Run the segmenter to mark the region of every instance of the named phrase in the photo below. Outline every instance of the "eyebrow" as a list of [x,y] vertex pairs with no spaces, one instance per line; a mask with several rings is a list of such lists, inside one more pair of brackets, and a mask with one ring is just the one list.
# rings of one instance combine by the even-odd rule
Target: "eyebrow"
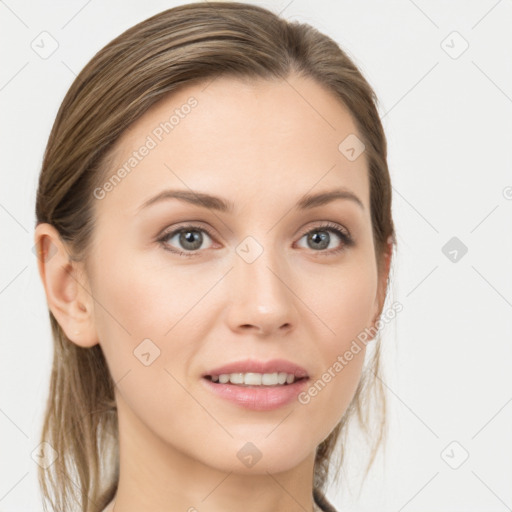
[[[198,206],[203,207],[225,213],[232,213],[235,209],[234,203],[228,200],[202,192],[187,190],[165,190],[144,202],[139,208],[139,211],[159,202],[172,199],[177,199]],[[352,192],[343,188],[340,188],[332,190],[313,194],[307,194],[301,197],[295,206],[296,210],[305,210],[324,205],[338,199],[349,200],[355,203],[364,211],[364,206],[361,200]]]

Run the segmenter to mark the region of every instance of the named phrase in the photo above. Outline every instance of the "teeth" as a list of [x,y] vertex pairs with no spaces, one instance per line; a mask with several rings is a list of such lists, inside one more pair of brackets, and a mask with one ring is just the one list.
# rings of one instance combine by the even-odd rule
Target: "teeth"
[[232,373],[234,374],[226,375],[229,381],[234,384],[243,384],[244,382],[244,374],[242,373]]
[[237,385],[256,386],[273,386],[291,384],[295,381],[295,376],[292,374],[288,374],[284,372],[267,373],[263,374],[259,373],[237,373],[214,375],[210,377],[213,382],[218,382],[224,384],[229,383]]
[[257,373],[247,373],[243,375],[244,379],[244,384],[247,385],[261,385],[262,383],[262,375]]

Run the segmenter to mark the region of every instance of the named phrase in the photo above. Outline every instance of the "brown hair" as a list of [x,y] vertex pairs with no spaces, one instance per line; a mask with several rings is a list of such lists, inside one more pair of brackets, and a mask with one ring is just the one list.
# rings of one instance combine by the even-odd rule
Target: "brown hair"
[[[351,60],[332,39],[306,24],[286,21],[264,8],[238,2],[209,2],[189,4],[166,10],[125,31],[97,53],[75,79],[61,104],[47,144],[39,180],[36,204],[37,224],[45,222],[55,227],[75,260],[85,261],[94,229],[93,190],[104,181],[116,142],[128,126],[157,102],[178,88],[222,75],[271,79],[285,78],[293,72],[312,78],[329,89],[350,111],[365,146],[369,175],[372,227],[379,272],[384,270],[389,237],[396,244],[391,208],[391,186],[387,163],[387,143],[377,110],[375,93]],[[39,467],[39,481],[45,499],[50,501],[53,510],[72,510],[72,503],[78,502],[82,512],[99,512],[115,496],[119,477],[118,426],[113,382],[100,345],[83,348],[70,341],[49,310],[54,343],[53,365],[41,439],[51,444],[60,456],[46,469]],[[346,437],[348,419],[355,415],[373,444],[372,455],[366,471],[370,468],[384,434],[386,402],[380,378],[380,340],[377,336],[373,357],[364,370],[354,397],[342,419],[327,438],[316,449],[314,492],[323,492],[328,483],[329,465],[338,442]],[[374,392],[377,431],[370,430],[368,400]],[[337,473],[343,460],[341,449]]]

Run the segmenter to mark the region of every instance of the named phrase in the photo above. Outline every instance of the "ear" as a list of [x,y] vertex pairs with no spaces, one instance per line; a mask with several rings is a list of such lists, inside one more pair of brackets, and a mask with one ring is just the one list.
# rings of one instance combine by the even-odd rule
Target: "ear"
[[376,324],[379,319],[383,309],[385,301],[391,261],[393,248],[392,237],[389,236],[386,245],[385,254],[382,256],[383,258],[382,268],[378,277],[378,288],[375,301],[375,310],[372,325],[376,330]]
[[41,223],[36,226],[34,238],[37,256],[39,273],[45,290],[48,306],[69,340],[82,347],[88,348],[97,344],[98,340],[94,322],[93,307],[94,301],[89,291],[89,287],[82,264],[70,258],[70,253],[55,227],[47,223]]

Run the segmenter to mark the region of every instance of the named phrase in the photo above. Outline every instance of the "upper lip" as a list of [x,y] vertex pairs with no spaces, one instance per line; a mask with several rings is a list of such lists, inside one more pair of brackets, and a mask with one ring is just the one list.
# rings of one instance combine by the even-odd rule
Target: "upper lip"
[[292,374],[297,378],[303,378],[308,377],[307,371],[302,367],[292,362],[282,359],[275,359],[267,361],[261,361],[250,359],[240,361],[236,361],[210,370],[203,374],[203,377],[215,375],[238,373],[249,373],[249,372],[265,374],[266,373],[282,373]]

